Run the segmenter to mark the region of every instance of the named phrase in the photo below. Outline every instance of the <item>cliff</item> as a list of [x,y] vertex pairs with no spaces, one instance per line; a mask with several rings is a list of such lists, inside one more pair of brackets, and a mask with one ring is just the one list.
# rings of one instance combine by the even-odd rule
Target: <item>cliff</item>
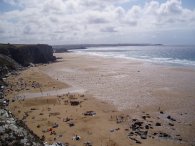
[[53,55],[53,50],[51,46],[47,45],[18,45],[4,44],[0,44],[0,87],[4,85],[5,84],[2,78],[4,78],[6,74],[7,74],[13,71],[21,68],[21,66],[28,66],[32,63],[36,64],[37,63],[47,63],[56,59]]
[[2,44],[4,45],[0,45],[0,54],[2,54],[11,58],[23,66],[27,66],[31,63],[37,64],[38,63],[47,63],[56,59],[53,55],[53,50],[51,46],[47,45],[40,44],[36,45],[18,45]]

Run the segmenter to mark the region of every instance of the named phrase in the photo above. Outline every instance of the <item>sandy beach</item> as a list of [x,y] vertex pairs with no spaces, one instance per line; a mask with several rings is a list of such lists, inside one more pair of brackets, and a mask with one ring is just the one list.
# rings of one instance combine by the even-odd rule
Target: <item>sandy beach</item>
[[[10,99],[10,103],[9,108],[17,118],[22,120],[42,139],[50,144],[56,141],[67,143],[71,146],[90,146],[90,144],[94,146],[125,146],[129,145],[160,146],[191,146],[195,145],[195,114],[195,69],[188,67],[160,65],[133,60],[114,58],[107,58],[96,56],[83,55],[74,53],[65,53],[57,54],[56,52],[55,56],[60,57],[57,62],[45,65],[41,65],[29,68],[23,71],[18,75],[13,75],[6,79],[9,84],[6,93],[6,98]],[[74,139],[75,137],[80,139]]]

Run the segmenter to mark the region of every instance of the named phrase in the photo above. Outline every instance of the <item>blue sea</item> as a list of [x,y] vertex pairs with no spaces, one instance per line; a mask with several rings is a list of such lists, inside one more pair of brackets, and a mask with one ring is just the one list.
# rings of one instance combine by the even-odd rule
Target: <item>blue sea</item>
[[76,51],[76,52],[94,55],[109,57],[113,57],[131,59],[135,59],[156,63],[167,64],[174,65],[191,66],[195,67],[195,46],[173,46],[161,45],[157,45],[155,46],[124,46],[104,47],[88,47],[87,49],[77,50]]

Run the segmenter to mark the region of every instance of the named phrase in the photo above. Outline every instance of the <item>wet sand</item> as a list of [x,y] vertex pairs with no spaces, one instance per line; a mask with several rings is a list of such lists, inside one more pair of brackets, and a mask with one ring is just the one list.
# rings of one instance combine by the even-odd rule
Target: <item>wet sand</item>
[[[19,77],[28,84],[24,87],[14,86],[11,88],[25,88],[21,90],[7,91],[9,100],[17,99],[11,102],[9,107],[16,117],[25,121],[28,126],[41,138],[44,134],[44,141],[51,143],[54,141],[60,141],[69,143],[71,145],[83,146],[85,142],[89,141],[96,146],[116,146],[137,145],[136,140],[140,141],[142,145],[168,145],[172,146],[177,145],[195,145],[194,137],[195,121],[195,70],[191,68],[164,66],[130,60],[108,58],[104,58],[95,56],[80,55],[71,53],[65,54],[56,54],[57,57],[62,57],[62,59],[55,63],[31,68],[23,72],[18,76],[11,77],[7,80],[12,84],[18,82]],[[95,116],[87,116],[83,114],[88,111],[95,111]],[[79,141],[71,140],[74,135],[78,135],[82,138]],[[40,86],[32,87],[32,81],[39,82]],[[133,128],[138,122],[142,122],[141,126],[134,130]],[[143,138],[144,134],[139,133],[147,130],[147,138]],[[73,100],[80,103],[74,106],[70,104]],[[160,136],[160,133],[165,133],[171,136]],[[12,98],[19,96],[23,98]]]

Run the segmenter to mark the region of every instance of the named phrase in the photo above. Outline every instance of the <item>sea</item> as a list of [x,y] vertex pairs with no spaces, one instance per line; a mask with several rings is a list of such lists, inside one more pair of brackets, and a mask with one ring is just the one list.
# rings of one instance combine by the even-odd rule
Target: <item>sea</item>
[[195,67],[195,45],[188,46],[180,45],[154,45],[152,46],[118,46],[94,47],[89,47],[85,49],[82,49],[74,50],[74,52],[87,54],[105,57],[123,58],[128,59],[135,59],[155,63],[174,65],[181,66],[188,66]]

